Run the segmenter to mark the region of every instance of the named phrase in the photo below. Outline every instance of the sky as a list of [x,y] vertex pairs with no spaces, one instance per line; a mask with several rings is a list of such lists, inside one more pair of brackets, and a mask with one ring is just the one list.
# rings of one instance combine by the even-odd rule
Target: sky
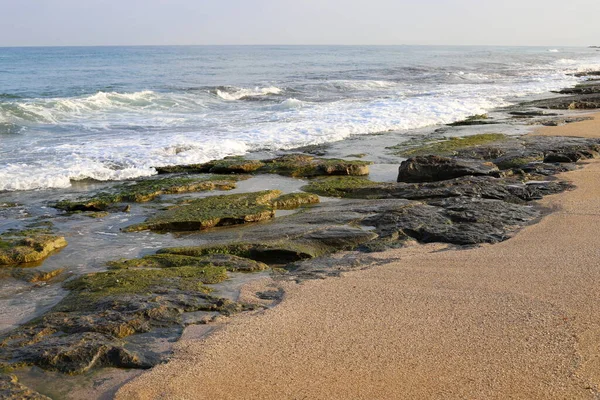
[[0,0],[0,46],[143,45],[301,44],[386,45],[402,44],[443,45],[510,45],[577,46],[600,45],[600,0],[306,0]]

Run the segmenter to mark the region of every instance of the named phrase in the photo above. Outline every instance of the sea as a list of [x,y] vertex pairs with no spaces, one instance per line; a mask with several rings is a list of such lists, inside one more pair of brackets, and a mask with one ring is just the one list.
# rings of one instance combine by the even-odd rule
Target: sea
[[123,180],[154,175],[158,166],[192,164],[255,151],[273,151],[343,140],[353,135],[365,135],[391,131],[405,131],[452,122],[520,101],[524,98],[577,84],[575,72],[600,69],[600,52],[590,48],[401,46],[142,46],[138,47],[52,47],[0,48],[0,192],[67,188],[79,180]]

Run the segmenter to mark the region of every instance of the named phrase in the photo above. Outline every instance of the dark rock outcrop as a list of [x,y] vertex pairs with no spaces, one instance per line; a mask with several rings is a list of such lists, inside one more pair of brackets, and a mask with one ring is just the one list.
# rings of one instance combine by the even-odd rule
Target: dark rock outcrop
[[397,181],[400,182],[429,182],[446,180],[464,176],[476,176],[497,175],[499,171],[498,167],[494,164],[490,162],[482,162],[471,160],[464,160],[431,155],[429,156],[420,156],[414,157],[402,162],[400,166]]

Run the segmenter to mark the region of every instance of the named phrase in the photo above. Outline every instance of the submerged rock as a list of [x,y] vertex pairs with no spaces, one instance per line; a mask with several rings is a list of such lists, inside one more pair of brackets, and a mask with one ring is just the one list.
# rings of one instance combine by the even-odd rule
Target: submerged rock
[[55,278],[64,273],[64,268],[60,268],[48,271],[17,268],[12,270],[12,277],[32,283],[46,282],[51,280]]
[[0,374],[0,398],[6,400],[51,400],[50,398],[32,390],[20,383],[15,375]]
[[465,176],[497,175],[499,171],[498,167],[494,164],[490,162],[483,162],[468,160],[455,159],[431,155],[429,156],[420,156],[414,157],[402,162],[400,166],[397,181],[400,182],[425,182],[440,181]]

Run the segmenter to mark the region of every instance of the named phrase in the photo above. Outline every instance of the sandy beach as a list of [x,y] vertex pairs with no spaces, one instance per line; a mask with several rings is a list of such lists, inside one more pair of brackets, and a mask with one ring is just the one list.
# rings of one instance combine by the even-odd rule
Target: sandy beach
[[[598,398],[600,385],[600,248],[598,239],[600,216],[600,161],[590,161],[581,169],[558,176],[577,185],[575,190],[545,198],[541,203],[554,211],[539,222],[524,229],[507,242],[464,250],[446,250],[445,244],[416,245],[374,254],[389,263],[368,270],[348,273],[339,278],[285,285],[286,296],[281,304],[258,315],[242,315],[205,340],[185,339],[178,344],[175,356],[169,363],[156,367],[123,387],[117,394],[118,399],[321,399],[504,398],[539,399],[562,398]],[[600,113],[594,120],[538,130],[537,134],[600,137]]]

